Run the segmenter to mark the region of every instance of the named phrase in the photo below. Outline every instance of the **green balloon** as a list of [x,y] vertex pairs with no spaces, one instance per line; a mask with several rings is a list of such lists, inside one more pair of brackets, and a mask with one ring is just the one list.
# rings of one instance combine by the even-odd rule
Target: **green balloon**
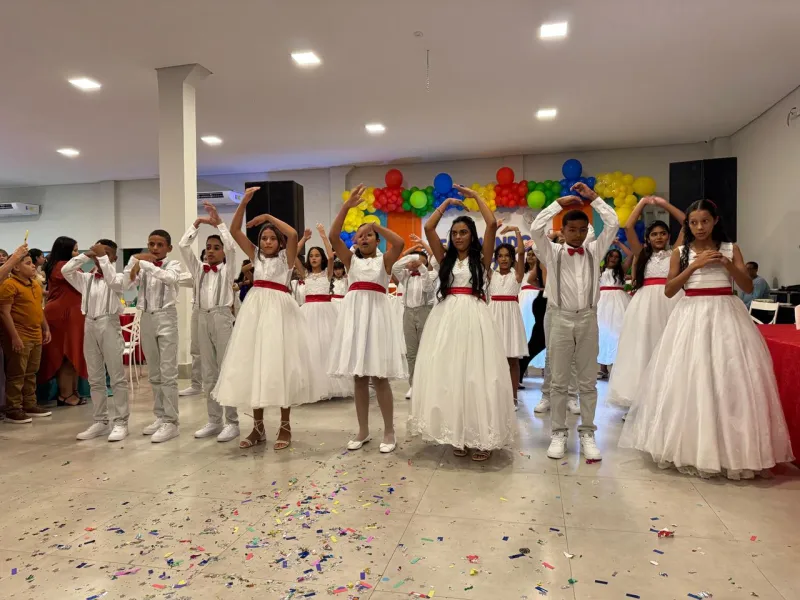
[[560,194],[561,190],[561,186],[560,182],[556,181],[552,181],[551,188],[555,194]]
[[527,199],[528,206],[533,209],[540,209],[544,207],[547,199],[545,193],[541,191],[535,190],[528,194]]
[[543,183],[546,188],[549,188],[552,184],[552,180],[545,180]]
[[409,202],[410,201],[404,201],[402,204],[402,208],[404,211],[408,211],[411,210],[411,206]]
[[535,191],[540,191],[544,192],[544,191],[546,188],[545,184],[543,183],[537,183],[534,188]]
[[530,192],[534,191],[536,184],[536,182],[532,180],[527,182],[528,191]]
[[412,195],[415,192],[419,191],[419,188],[415,186],[414,185],[411,189]]
[[425,190],[427,194],[433,194],[434,191],[434,187],[429,185],[429,186],[426,187]]
[[418,209],[422,208],[427,205],[428,200],[425,192],[421,190],[418,190],[413,192],[409,201],[412,207]]

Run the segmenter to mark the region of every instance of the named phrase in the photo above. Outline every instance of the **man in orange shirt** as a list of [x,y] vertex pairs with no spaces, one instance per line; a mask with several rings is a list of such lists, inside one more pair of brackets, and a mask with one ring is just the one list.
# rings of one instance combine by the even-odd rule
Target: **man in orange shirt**
[[36,268],[29,255],[13,268],[10,278],[0,286],[0,316],[3,326],[0,332],[0,339],[6,359],[6,380],[7,404],[5,416],[6,421],[14,424],[30,423],[33,417],[49,417],[52,413],[38,406],[36,400],[36,374],[40,365],[42,345],[50,342],[50,331],[44,316],[42,300],[42,288],[36,279]]

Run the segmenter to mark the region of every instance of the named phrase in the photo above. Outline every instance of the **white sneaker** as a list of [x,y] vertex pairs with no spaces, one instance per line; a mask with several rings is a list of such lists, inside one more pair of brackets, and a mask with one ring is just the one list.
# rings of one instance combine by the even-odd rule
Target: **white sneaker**
[[365,439],[361,440],[350,440],[347,445],[347,450],[356,450],[360,449],[363,445],[367,443],[372,439],[368,435]]
[[159,429],[152,436],[151,441],[154,443],[158,443],[167,441],[179,435],[179,429],[177,425],[173,423],[162,423]]
[[114,425],[113,429],[108,437],[109,442],[121,441],[127,437],[128,433],[128,429],[127,425]]
[[412,388],[410,387],[405,396],[405,399],[410,400],[412,397]]
[[234,439],[240,435],[240,431],[238,425],[229,423],[224,426],[222,430],[217,437],[217,442],[226,442],[230,441]]
[[179,391],[179,396],[184,397],[198,395],[202,394],[203,392],[202,388],[199,388],[192,386]]
[[555,459],[559,459],[564,457],[566,451],[567,437],[567,433],[563,431],[559,431],[552,434],[551,438],[551,442],[547,451],[547,457]]
[[581,451],[585,458],[589,460],[602,460],[602,456],[596,444],[593,432],[587,431],[579,434]]
[[89,428],[76,435],[76,440],[87,440],[102,436],[108,435],[110,431],[109,423],[94,422]]
[[538,403],[534,409],[534,413],[544,413],[550,411],[551,405],[549,399],[544,398]]
[[204,438],[213,436],[217,436],[223,429],[223,425],[220,423],[208,423],[199,430],[194,433],[194,438]]
[[569,399],[567,403],[567,408],[570,413],[574,415],[580,415],[580,409],[578,401],[574,399]]
[[157,418],[152,424],[145,427],[142,431],[143,435],[152,435],[157,432],[164,422],[161,418]]

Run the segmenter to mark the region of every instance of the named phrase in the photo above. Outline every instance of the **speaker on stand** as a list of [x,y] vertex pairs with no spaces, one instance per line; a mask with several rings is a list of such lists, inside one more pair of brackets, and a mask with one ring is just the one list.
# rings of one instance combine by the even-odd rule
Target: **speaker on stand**
[[[669,200],[672,205],[685,212],[692,203],[701,199],[708,199],[716,204],[724,229],[731,240],[735,242],[737,238],[737,157],[731,157],[674,163],[670,163],[670,175]],[[672,243],[676,240],[682,225],[672,218],[670,219]]]
[[[248,222],[257,216],[267,213],[285,222],[296,230],[301,237],[305,228],[304,221],[304,197],[302,185],[292,181],[262,181],[260,182],[245,182],[245,188],[257,187],[261,188],[253,196],[246,208],[246,218]],[[258,246],[258,234],[261,227],[247,228],[247,235],[253,244]]]

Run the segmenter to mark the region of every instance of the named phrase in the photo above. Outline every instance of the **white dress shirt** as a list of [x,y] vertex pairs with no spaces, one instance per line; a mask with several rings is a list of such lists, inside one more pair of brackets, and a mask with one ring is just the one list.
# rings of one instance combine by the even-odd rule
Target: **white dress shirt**
[[62,268],[62,275],[82,296],[81,311],[87,318],[94,319],[110,315],[117,315],[123,312],[122,295],[125,287],[123,273],[118,273],[106,255],[98,258],[100,270],[95,269],[91,272],[86,272],[81,269],[83,265],[94,260],[83,253],[69,260]]
[[[564,209],[555,201],[538,214],[531,227],[531,235],[536,245],[536,254],[544,263],[548,271],[545,294],[550,304],[568,311],[577,311],[589,308],[590,296],[592,300],[592,306],[596,306],[599,294],[600,263],[609,247],[616,237],[619,227],[619,222],[615,211],[600,198],[596,198],[591,204],[603,221],[604,227],[599,237],[595,240],[586,239],[583,244],[584,253],[570,256],[568,252],[569,246],[550,241],[546,234],[552,219]],[[560,294],[557,288],[558,278],[557,266],[559,254],[561,255]],[[588,268],[591,261],[592,269]]]
[[433,303],[432,302],[432,296],[435,286],[435,281],[431,277],[431,273],[436,273],[426,267],[424,264],[420,264],[418,271],[418,275],[413,275],[408,266],[411,262],[419,260],[420,256],[417,254],[411,254],[399,259],[393,266],[392,273],[397,279],[400,285],[404,286],[402,301],[405,307],[415,308]]
[[[180,261],[164,258],[160,267],[148,261],[140,261],[133,255],[124,270],[124,281],[127,288],[138,286],[137,308],[146,312],[153,312],[168,308],[175,307],[177,300],[178,284],[182,271]],[[141,269],[132,282],[130,276],[131,271],[138,263]]]
[[[199,261],[191,247],[198,233],[198,229],[191,225],[179,243],[179,248],[185,264],[193,279],[194,298],[193,302],[197,308],[208,310],[220,307],[233,307],[234,301],[233,282],[235,278],[232,270],[226,262],[218,264],[215,271],[205,263]],[[223,222],[217,227],[221,239],[227,260],[233,260],[235,256],[235,242]]]

